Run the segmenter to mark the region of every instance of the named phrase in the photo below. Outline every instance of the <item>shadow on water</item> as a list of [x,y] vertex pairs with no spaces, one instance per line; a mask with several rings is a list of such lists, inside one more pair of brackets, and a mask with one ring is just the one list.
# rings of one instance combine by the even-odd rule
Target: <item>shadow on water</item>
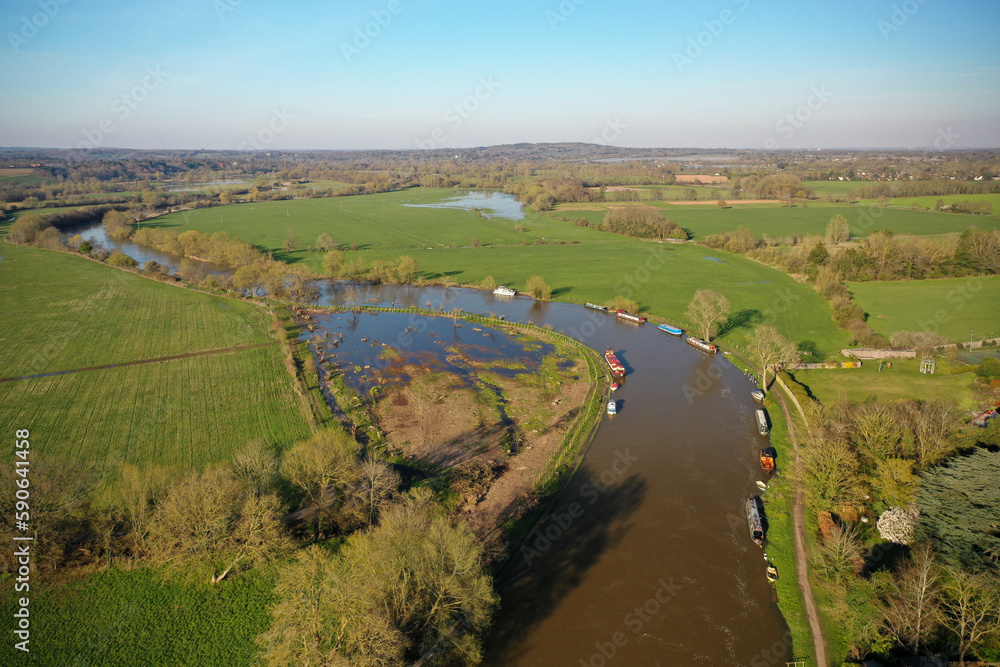
[[575,589],[591,567],[598,562],[604,552],[613,548],[631,528],[629,517],[641,506],[647,489],[646,482],[637,475],[631,475],[608,487],[602,486],[594,477],[594,471],[584,465],[577,472],[566,492],[555,504],[551,514],[536,532],[528,537],[496,580],[503,610],[498,616],[499,621],[487,639],[485,665],[504,665],[513,663],[530,650],[530,642],[525,642],[524,637],[537,623],[546,618],[559,606],[564,597]]

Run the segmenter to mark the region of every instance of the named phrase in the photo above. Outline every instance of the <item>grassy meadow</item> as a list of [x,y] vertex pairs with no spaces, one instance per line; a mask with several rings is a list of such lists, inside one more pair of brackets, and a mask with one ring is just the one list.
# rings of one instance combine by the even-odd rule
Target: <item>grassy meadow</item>
[[826,405],[832,405],[844,397],[854,402],[875,398],[881,401],[890,401],[902,399],[935,400],[955,400],[960,408],[971,410],[977,406],[971,386],[975,374],[949,375],[949,364],[944,358],[938,357],[937,373],[933,375],[919,374],[920,359],[892,360],[892,368],[883,365],[881,372],[877,361],[865,361],[860,369],[833,369],[797,370],[792,373],[797,381],[808,387],[810,393]]
[[[46,443],[44,451],[60,458],[198,468],[225,459],[250,440],[261,439],[284,447],[309,436],[310,429],[284,363],[279,344],[254,349],[149,364],[30,379],[5,384],[0,399],[0,421],[27,429]],[[11,377],[269,342],[270,316],[257,306],[169,286],[70,255],[4,244],[0,249],[0,314],[7,325],[0,336],[0,377]]]
[[[269,567],[248,572],[216,586],[204,582],[192,583],[165,578],[155,569],[124,570],[113,568],[64,584],[49,584],[31,580],[31,641],[29,653],[21,654],[8,641],[0,653],[9,656],[3,664],[47,665],[252,665],[257,648],[253,641],[270,623],[269,606],[272,601],[276,567]],[[13,595],[4,594],[0,600],[5,617],[11,617],[15,609]],[[0,582],[4,591],[13,592],[12,578],[6,574]]]
[[[686,324],[683,313],[697,288],[711,288],[722,292],[732,301],[735,322],[723,335],[737,344],[750,327],[763,320],[774,323],[803,348],[824,355],[834,354],[846,343],[846,334],[836,328],[827,305],[815,291],[781,272],[751,260],[689,244],[674,245],[640,241],[593,230],[529,211],[525,220],[484,219],[467,210],[407,207],[408,203],[432,203],[454,192],[449,190],[412,191],[342,198],[247,204],[167,215],[152,224],[181,231],[195,229],[209,234],[221,229],[273,252],[275,258],[304,263],[321,272],[322,255],[305,249],[322,231],[329,231],[342,246],[357,243],[359,250],[345,252],[348,261],[354,258],[390,260],[405,254],[417,259],[422,277],[436,279],[445,276],[458,283],[477,284],[490,274],[500,283],[523,289],[530,275],[541,274],[552,287],[554,299],[571,302],[605,301],[621,293],[636,299],[646,312]],[[301,249],[286,255],[280,248],[290,228],[301,238]],[[472,247],[471,238],[479,239],[480,247]]]
[[[863,237],[876,230],[888,230],[897,234],[934,235],[963,231],[974,224],[981,229],[1000,229],[1000,216],[976,216],[936,211],[812,202],[807,205],[798,203],[791,207],[775,204],[735,204],[723,210],[714,205],[693,205],[643,202],[639,205],[653,205],[662,208],[665,216],[675,221],[690,233],[695,240],[703,240],[707,235],[721,233],[745,226],[758,236],[782,237],[789,235],[823,235],[832,216],[839,214],[847,219],[853,236]],[[582,217],[594,224],[602,221],[608,207],[638,205],[634,203],[571,203],[557,205],[554,214],[566,220]]]
[[868,323],[879,333],[888,336],[897,331],[933,331],[953,341],[968,341],[974,329],[976,340],[1000,335],[1000,276],[982,276],[966,278],[911,281],[898,281],[849,283],[848,287],[855,301],[869,314]]
[[0,247],[0,312],[9,324],[0,331],[0,377],[18,376],[182,354],[196,351],[269,342],[270,315],[255,305],[199,293],[156,282],[76,256],[3,243]]

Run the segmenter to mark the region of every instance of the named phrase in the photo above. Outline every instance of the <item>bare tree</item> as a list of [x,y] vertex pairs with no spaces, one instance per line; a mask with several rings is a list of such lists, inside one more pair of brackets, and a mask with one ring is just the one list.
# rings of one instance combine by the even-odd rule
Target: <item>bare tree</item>
[[943,588],[944,594],[942,600],[941,623],[954,634],[958,644],[958,656],[961,665],[965,666],[965,656],[970,653],[975,655],[983,640],[1000,632],[1000,589],[995,581],[986,575],[970,573],[961,569],[949,570]]
[[933,632],[939,624],[941,595],[941,571],[934,559],[934,555],[929,545],[923,545],[914,549],[908,563],[892,578],[891,585],[892,596],[883,611],[888,629],[898,642],[919,654],[921,645]]
[[724,323],[728,320],[727,314],[731,308],[730,302],[723,294],[710,290],[700,289],[695,292],[694,296],[687,309],[686,316],[695,326],[703,332],[703,336],[706,341],[711,341],[713,330],[716,323]]
[[762,388],[767,389],[767,373],[769,368],[796,362],[800,357],[796,346],[785,338],[775,326],[767,324],[760,324],[747,336],[746,349],[752,360],[760,365],[762,380]]

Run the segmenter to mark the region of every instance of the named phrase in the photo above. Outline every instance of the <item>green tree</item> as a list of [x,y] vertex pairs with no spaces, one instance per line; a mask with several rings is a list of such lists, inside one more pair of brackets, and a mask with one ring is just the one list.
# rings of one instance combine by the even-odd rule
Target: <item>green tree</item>
[[300,243],[300,239],[294,230],[288,229],[286,232],[286,236],[282,246],[285,253],[290,253],[297,249]]
[[344,253],[338,250],[330,250],[324,254],[323,264],[324,270],[327,275],[333,276],[337,276],[344,262]]
[[526,289],[536,300],[548,300],[552,294],[552,289],[541,276],[534,275],[529,278],[526,283]]
[[258,638],[266,664],[371,665],[410,663],[434,646],[441,664],[477,664],[481,658],[480,636],[489,625],[497,601],[489,576],[484,572],[482,543],[466,526],[454,524],[432,504],[430,491],[420,488],[407,501],[387,511],[380,525],[372,531],[350,537],[335,557],[317,546],[305,550],[294,564],[283,569],[275,590],[278,601],[272,611],[272,626]]
[[727,208],[728,204],[724,198],[720,198],[717,202],[717,205],[719,209],[723,209]]
[[634,315],[638,315],[640,311],[640,305],[636,300],[625,297],[621,295],[617,295],[608,303],[608,307],[612,310],[623,310]]
[[823,264],[829,257],[829,252],[822,241],[818,241],[814,247],[811,250],[806,260],[811,264],[816,265]]
[[991,571],[995,575],[998,569],[997,556],[1000,552],[1000,533],[996,530],[1000,512],[1000,452],[979,448],[966,455],[956,456],[922,474],[917,504],[921,514],[917,536],[933,541],[936,550],[946,563],[960,566],[971,571]]
[[108,265],[125,268],[134,268],[138,266],[138,261],[126,254],[115,250],[108,258],[107,261]]
[[976,366],[976,375],[980,377],[991,378],[989,379],[1000,377],[1000,360],[992,357],[986,357]]
[[338,244],[335,238],[329,232],[325,232],[320,233],[315,242],[314,247],[316,250],[324,252],[333,250],[337,248]]
[[483,279],[480,285],[481,289],[489,291],[493,291],[498,285],[497,281],[490,275]]
[[698,289],[695,294],[686,311],[686,315],[696,328],[701,330],[706,341],[710,341],[712,337],[714,328],[717,323],[725,323],[728,319],[727,314],[731,308],[729,300],[723,295],[712,290]]
[[411,256],[405,255],[398,258],[395,270],[395,275],[397,282],[404,284],[413,282],[419,269],[419,263]]
[[209,579],[214,584],[222,580],[231,572],[251,567],[287,552],[292,545],[284,527],[281,503],[275,495],[249,493],[247,485],[228,469],[219,468],[200,473],[192,472],[172,486],[158,505],[149,527],[148,549],[155,562],[196,572],[205,567],[211,572]]

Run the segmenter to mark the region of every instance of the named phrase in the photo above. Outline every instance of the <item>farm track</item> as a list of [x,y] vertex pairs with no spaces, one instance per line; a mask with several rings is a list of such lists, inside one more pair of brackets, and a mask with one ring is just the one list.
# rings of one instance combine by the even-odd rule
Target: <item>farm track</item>
[[170,361],[188,358],[224,354],[277,345],[278,341],[266,343],[208,350],[148,359],[102,365],[38,374],[4,378],[0,378],[0,382],[11,382],[19,380],[50,377],[62,375],[115,368]]

